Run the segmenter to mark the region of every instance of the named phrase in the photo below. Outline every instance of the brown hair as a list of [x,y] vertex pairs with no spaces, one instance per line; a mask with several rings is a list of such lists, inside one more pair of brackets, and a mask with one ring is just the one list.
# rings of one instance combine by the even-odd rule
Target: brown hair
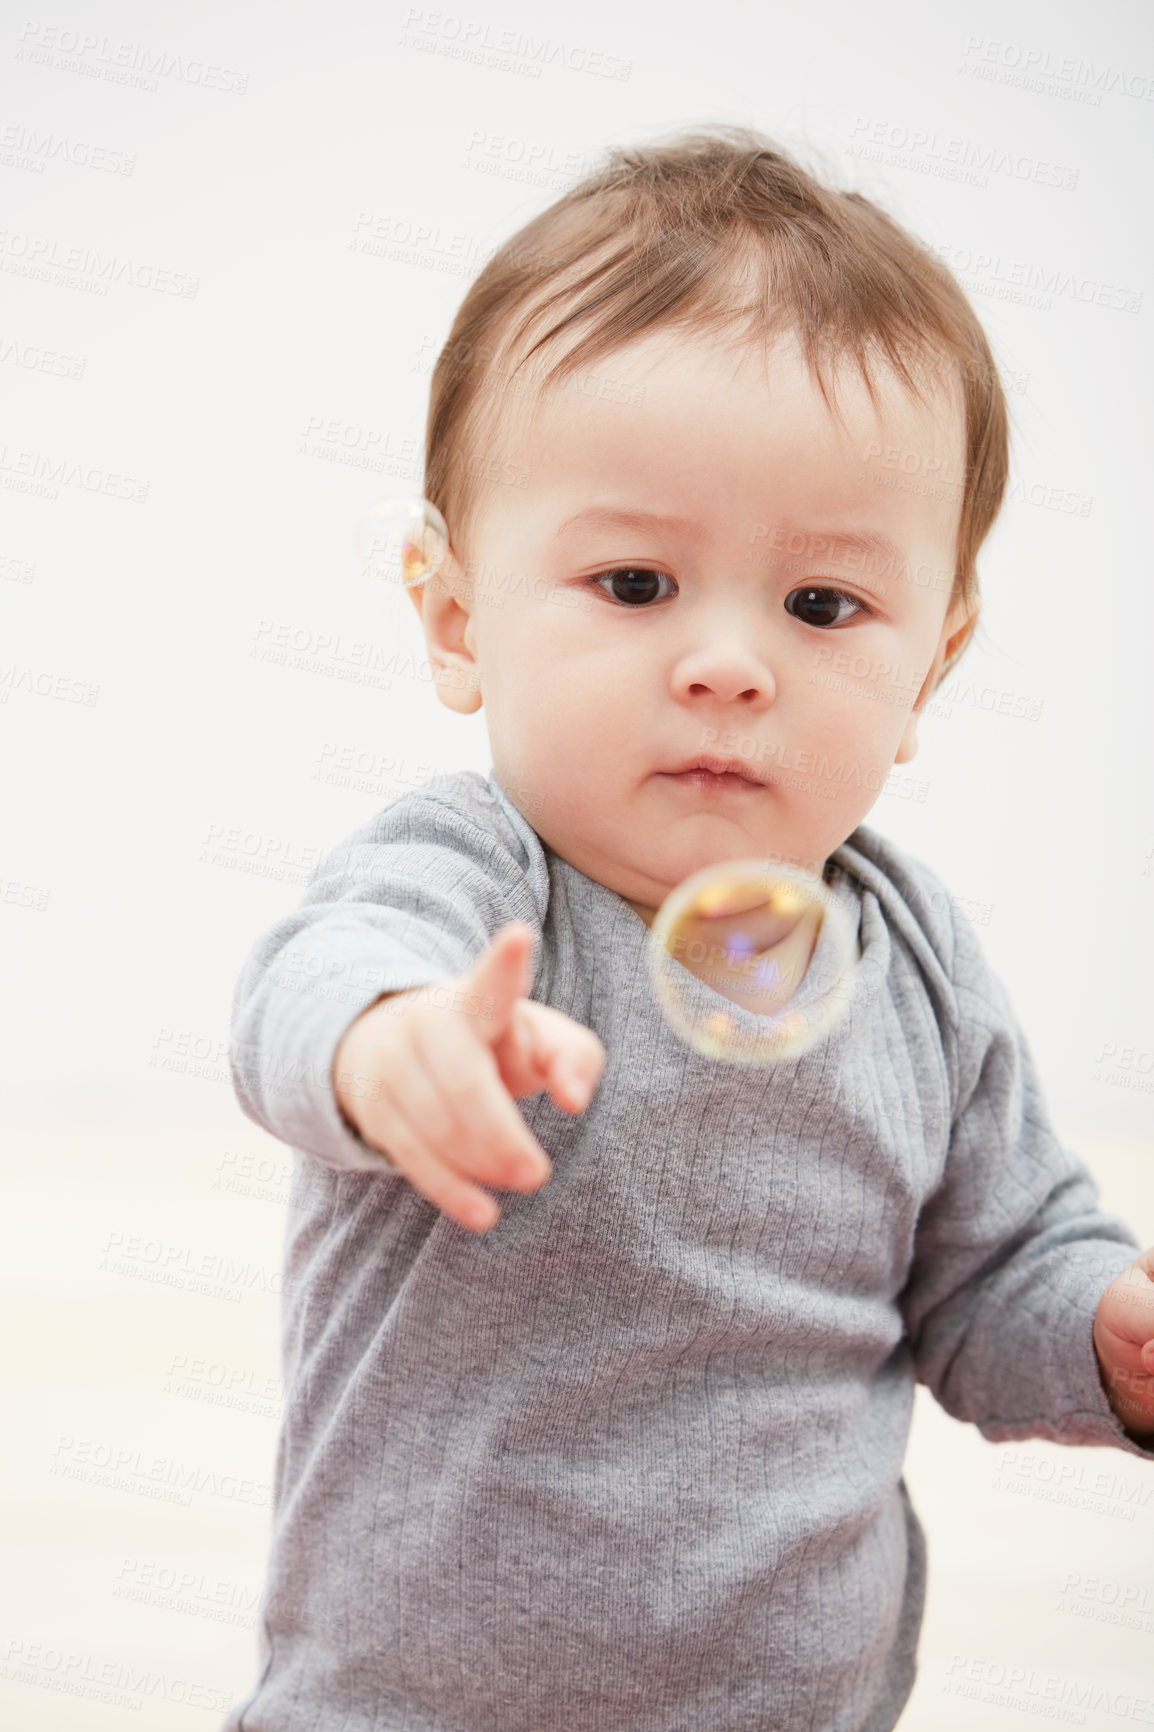
[[425,496],[443,512],[458,553],[468,540],[485,471],[469,454],[480,449],[499,395],[523,389],[519,373],[544,349],[561,351],[533,380],[540,391],[659,326],[710,331],[738,343],[794,330],[807,365],[831,408],[825,368],[846,355],[856,362],[874,405],[873,366],[888,364],[914,396],[935,382],[960,390],[965,422],[965,470],[951,601],[963,597],[977,613],[976,555],[1002,504],[1008,469],[1008,411],[999,375],[979,320],[949,269],[868,198],[824,186],[762,134],[743,127],[716,126],[649,145],[620,149],[508,240],[488,261],[464,298],[433,372],[426,432]]

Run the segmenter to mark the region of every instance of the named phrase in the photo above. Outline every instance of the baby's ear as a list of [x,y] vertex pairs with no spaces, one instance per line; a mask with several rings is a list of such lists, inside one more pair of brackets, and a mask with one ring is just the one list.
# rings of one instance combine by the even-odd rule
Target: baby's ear
[[942,664],[952,664],[959,658],[977,627],[980,609],[980,604],[976,602],[967,606],[963,604],[962,611],[958,614],[956,624],[953,615],[947,620],[947,629],[951,628],[943,646]]
[[895,764],[903,764],[913,760],[918,748],[917,730],[921,712],[936,690],[946,665],[953,663],[965,648],[977,624],[980,605],[959,600],[950,610],[944,623],[935,656],[909,715],[894,760]]
[[916,701],[916,708],[920,710],[929,701],[937,687],[946,668],[953,665],[965,649],[977,625],[981,603],[976,599],[957,598],[952,604],[944,622],[936,651],[925,681]]
[[473,588],[450,550],[441,568],[424,582],[410,587],[409,594],[421,618],[438,697],[449,708],[461,714],[473,714],[482,707],[480,672],[473,647],[472,612],[474,601]]

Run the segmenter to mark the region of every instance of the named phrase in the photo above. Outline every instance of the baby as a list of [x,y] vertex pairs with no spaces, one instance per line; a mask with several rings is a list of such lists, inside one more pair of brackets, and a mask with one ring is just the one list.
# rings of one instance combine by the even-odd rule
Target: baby
[[[888,1732],[912,1690],[925,1589],[925,1538],[901,1477],[916,1381],[988,1439],[1112,1446],[1154,1461],[1154,1262],[1052,1129],[1027,1043],[973,933],[935,874],[863,823],[893,768],[914,758],[919,718],[978,619],[976,555],[999,509],[1007,474],[1007,409],[981,325],[948,271],[868,200],[824,187],[758,133],[722,127],[614,155],[495,254],[468,292],[432,378],[425,490],[448,524],[451,550],[435,577],[412,590],[443,703],[487,716],[493,771],[442,774],[391,802],[321,863],[304,898],[256,943],[235,990],[232,1055],[242,1109],[295,1152],[285,1271],[285,1391],[258,1685],[225,1725],[243,1732]],[[771,1068],[704,1056],[670,1030],[650,987],[646,954],[657,909],[701,868],[752,857],[810,869],[850,917],[859,948],[852,1005],[814,1047]],[[684,963],[685,990],[699,1015],[724,1005],[739,1035],[765,1024],[743,995]],[[820,934],[801,970],[822,964]]]

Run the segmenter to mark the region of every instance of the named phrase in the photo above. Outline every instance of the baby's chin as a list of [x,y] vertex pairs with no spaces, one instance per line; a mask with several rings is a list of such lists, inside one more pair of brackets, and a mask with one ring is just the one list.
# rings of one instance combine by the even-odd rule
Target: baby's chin
[[[680,814],[664,823],[660,840],[655,839],[653,829],[643,829],[636,835],[633,857],[640,868],[671,887],[701,868],[726,860],[765,859],[819,872],[833,849],[843,838],[839,828],[829,826],[827,812],[825,825],[799,822],[797,813],[783,814],[770,797],[755,794],[751,803],[739,813],[706,809]],[[759,803],[769,808],[764,812],[749,809]]]
[[676,846],[667,838],[659,846],[643,835],[627,831],[596,846],[588,835],[579,839],[562,837],[549,844],[557,854],[623,898],[650,925],[664,902],[690,877],[716,869],[721,882],[729,866],[745,861],[760,865],[784,863],[820,877],[829,855],[803,847],[787,847],[768,837],[733,836],[732,832],[683,840]]

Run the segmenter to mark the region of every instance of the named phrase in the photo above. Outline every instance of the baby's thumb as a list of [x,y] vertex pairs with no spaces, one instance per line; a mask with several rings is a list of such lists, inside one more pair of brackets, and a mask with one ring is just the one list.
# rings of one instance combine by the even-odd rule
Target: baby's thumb
[[528,996],[531,985],[530,968],[534,935],[531,927],[524,921],[513,921],[498,930],[474,965],[469,977],[470,990],[483,999],[480,1024],[486,1044],[494,1045],[509,1029],[514,1006],[519,998]]

